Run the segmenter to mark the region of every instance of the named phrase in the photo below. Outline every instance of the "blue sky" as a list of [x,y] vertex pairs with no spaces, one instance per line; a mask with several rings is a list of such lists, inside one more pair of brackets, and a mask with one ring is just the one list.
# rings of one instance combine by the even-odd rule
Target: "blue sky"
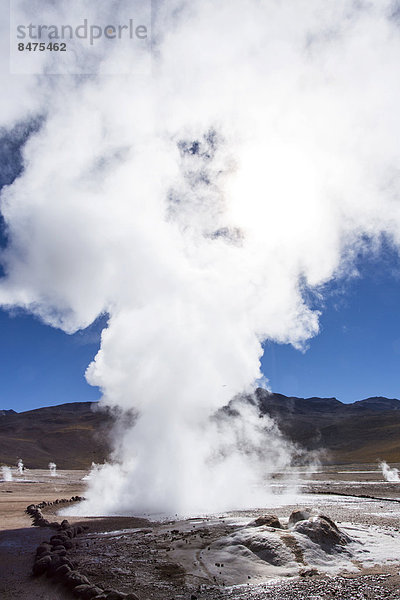
[[[398,258],[386,246],[378,258],[364,257],[359,262],[360,278],[331,286],[326,290],[325,305],[321,320],[321,333],[310,341],[308,350],[303,354],[287,345],[266,342],[262,366],[273,390],[287,395],[336,397],[345,403],[376,395],[399,398],[400,332],[400,283]],[[1,385],[0,408],[12,408],[18,411],[75,401],[93,401],[99,398],[99,390],[88,385],[84,378],[85,369],[96,353],[100,340],[100,333],[106,318],[100,319],[87,330],[71,336],[42,324],[37,319],[18,311],[10,314],[0,310],[0,375]]]
[[35,318],[21,312],[16,312],[11,316],[0,310],[0,408],[12,408],[19,411],[69,402],[97,400],[100,395],[99,390],[88,385],[84,377],[85,369],[96,353],[100,342],[100,332],[105,320],[99,320],[85,331],[71,336],[43,324]]
[[363,257],[358,264],[360,277],[328,288],[322,316],[320,334],[309,342],[309,349],[303,354],[290,346],[266,343],[264,356],[262,361],[263,369],[269,378],[272,389],[283,394],[306,397],[315,396],[329,397],[334,396],[345,403],[377,395],[399,398],[400,394],[400,282],[398,257],[385,245],[378,257]]

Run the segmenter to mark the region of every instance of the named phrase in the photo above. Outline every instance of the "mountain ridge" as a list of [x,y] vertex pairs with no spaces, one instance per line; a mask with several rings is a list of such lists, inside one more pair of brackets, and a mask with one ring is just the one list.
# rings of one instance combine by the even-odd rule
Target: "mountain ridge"
[[[380,409],[388,409],[388,405],[391,404],[390,410],[400,410],[400,400],[396,398],[388,398],[384,396],[373,396],[360,400],[356,400],[349,403],[342,402],[335,397],[321,397],[315,396],[309,397],[293,396],[289,396],[276,392],[271,392],[263,388],[257,388],[255,391],[256,396],[266,394],[273,398],[280,399],[284,399],[292,401],[301,401],[314,403],[327,402],[344,407],[354,407],[363,405],[382,404],[382,407],[377,407]],[[57,411],[70,410],[70,407],[80,408],[90,406],[95,406],[99,404],[98,402],[70,402],[58,405],[54,405],[46,407],[39,407],[23,411],[16,411],[13,409],[0,409],[0,416],[32,413],[36,411],[51,410],[56,409]]]
[[[334,398],[313,397],[309,398],[291,397],[258,388],[253,395],[247,396],[248,402],[256,403],[261,416],[268,415],[274,419],[285,436],[299,446],[311,452],[321,452],[321,462],[344,464],[354,462],[373,462],[381,459],[393,462],[400,462],[400,399],[375,396],[346,404]],[[32,468],[46,468],[50,461],[56,462],[60,469],[87,469],[92,462],[101,463],[107,459],[111,446],[109,437],[115,416],[98,408],[98,402],[74,402],[17,412],[10,409],[0,411],[0,463],[12,465],[22,458],[26,466]],[[225,409],[229,414],[229,404]]]

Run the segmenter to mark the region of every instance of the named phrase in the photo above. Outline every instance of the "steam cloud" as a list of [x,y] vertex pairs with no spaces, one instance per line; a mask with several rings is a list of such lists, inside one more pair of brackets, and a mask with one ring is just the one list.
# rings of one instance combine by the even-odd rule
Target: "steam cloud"
[[6,466],[2,466],[1,468],[2,474],[2,478],[4,482],[8,482],[12,481],[13,477],[12,476],[12,472],[10,468]]
[[57,476],[57,467],[56,463],[52,462],[49,462],[48,466],[50,473],[51,476]]
[[24,474],[24,465],[22,459],[19,459],[17,463],[17,468],[19,476]]
[[379,465],[382,471],[382,473],[386,481],[391,482],[398,482],[400,481],[399,472],[397,468],[392,468],[384,461],[382,461]]
[[[100,314],[109,314],[98,354],[86,372],[88,383],[101,387],[104,406],[137,413],[136,425],[116,434],[114,463],[99,469],[90,480],[88,511],[95,513],[141,510],[190,511],[262,503],[265,496],[254,491],[267,468],[283,469],[290,461],[290,450],[272,421],[258,419],[249,406],[236,400],[237,417],[232,420],[209,418],[235,395],[251,391],[260,377],[261,342],[267,339],[304,348],[307,340],[318,333],[319,314],[306,303],[310,291],[323,295],[324,285],[336,277],[355,275],[354,258],[359,251],[378,249],[383,236],[398,249],[400,243],[399,164],[399,23],[396,3],[388,0],[301,0],[287,3],[250,0],[173,0],[156,4],[153,19],[153,67],[151,76],[111,77],[100,75],[111,63],[128,64],[134,57],[115,43],[97,58],[99,75],[91,77],[15,77],[6,82],[12,93],[2,96],[1,118],[6,129],[36,119],[42,126],[30,135],[23,148],[24,171],[2,194],[2,213],[7,226],[8,245],[1,256],[6,275],[0,283],[0,303],[5,307],[22,307],[69,334],[92,323]],[[124,2],[82,3],[77,18],[97,10],[104,20],[110,14],[114,23]],[[51,2],[51,11],[62,10],[61,3]],[[55,22],[46,17],[42,2],[43,22]]]

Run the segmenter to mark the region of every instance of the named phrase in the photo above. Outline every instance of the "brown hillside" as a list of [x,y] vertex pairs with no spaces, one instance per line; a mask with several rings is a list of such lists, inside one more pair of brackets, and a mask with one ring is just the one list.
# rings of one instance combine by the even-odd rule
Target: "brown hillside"
[[60,469],[87,469],[93,461],[97,463],[104,461],[108,455],[107,431],[111,422],[110,416],[96,409],[96,403],[73,403],[38,409],[21,413],[7,413],[0,417],[0,462],[10,465],[15,464],[20,457],[28,468],[46,468],[50,461],[55,462]]
[[[391,462],[400,462],[400,401],[395,399],[372,398],[346,405],[333,398],[292,398],[258,389],[256,393],[256,401],[261,414],[269,414],[276,420],[282,431],[287,437],[308,450],[326,450],[324,462],[340,464],[356,462],[371,463],[382,459]],[[100,463],[107,459],[109,452],[108,434],[113,421],[110,415],[97,409],[97,403],[71,403],[19,413],[12,411],[0,411],[0,463],[14,465],[20,457],[26,466],[32,468],[47,468],[49,461],[54,461],[60,469],[88,469],[92,462]],[[253,397],[248,401],[255,403]]]

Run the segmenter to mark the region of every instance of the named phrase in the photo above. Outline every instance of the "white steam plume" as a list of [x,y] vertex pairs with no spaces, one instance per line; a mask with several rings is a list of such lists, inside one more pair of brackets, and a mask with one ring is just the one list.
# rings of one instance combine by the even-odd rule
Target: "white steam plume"
[[49,462],[48,466],[50,473],[51,476],[57,476],[57,467],[56,463],[53,462]]
[[[99,352],[87,372],[88,382],[101,387],[104,405],[138,413],[136,425],[117,435],[113,464],[100,469],[90,482],[88,510],[99,513],[139,510],[186,511],[261,503],[262,497],[254,495],[254,486],[268,466],[284,467],[290,460],[290,451],[270,420],[259,421],[248,406],[237,401],[239,416],[229,424],[209,417],[238,393],[252,390],[260,375],[261,342],[268,339],[302,348],[307,340],[318,333],[318,313],[307,306],[305,291],[323,292],[323,285],[338,276],[353,274],[352,258],[365,247],[377,249],[383,235],[398,249],[400,242],[399,163],[400,37],[395,3],[388,0],[300,0],[293,2],[246,0],[174,0],[157,4],[154,16],[152,74],[139,76],[48,77],[17,79],[14,95],[20,97],[19,85],[33,86],[32,106],[38,105],[44,124],[24,145],[24,173],[2,193],[2,212],[7,225],[9,242],[2,258],[6,275],[0,286],[1,305],[24,307],[49,324],[71,333],[90,324],[100,314],[109,313]],[[112,64],[133,60],[125,46],[110,45],[99,59],[99,73]],[[80,3],[110,14],[116,22],[122,2]],[[22,119],[30,113],[21,103],[17,107]],[[52,11],[62,3],[51,2]],[[15,116],[10,108],[10,127]]]
[[381,468],[383,476],[387,482],[398,482],[400,481],[399,472],[397,468],[392,468],[385,462],[387,461],[383,461],[379,464],[379,468]]
[[24,474],[24,465],[22,459],[19,459],[17,463],[17,468],[19,476]]
[[88,473],[83,477],[82,478],[83,481],[88,481],[92,479],[99,471],[101,468],[102,467],[94,462],[92,462],[91,467]]
[[2,474],[2,478],[4,482],[8,482],[12,481],[13,477],[12,476],[12,472],[10,468],[11,467],[3,466],[1,468]]

